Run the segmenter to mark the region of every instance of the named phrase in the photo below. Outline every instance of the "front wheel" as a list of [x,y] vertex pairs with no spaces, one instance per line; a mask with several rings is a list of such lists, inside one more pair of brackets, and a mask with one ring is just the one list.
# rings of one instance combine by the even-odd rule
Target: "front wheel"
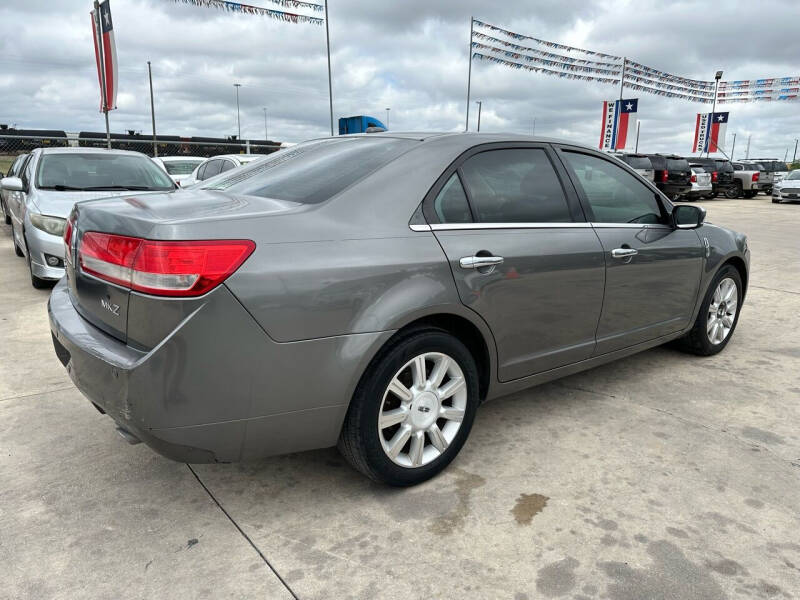
[[738,182],[734,185],[730,186],[726,189],[725,194],[726,198],[731,199],[735,199],[742,196],[742,186],[740,182]]
[[733,266],[729,264],[721,268],[710,285],[699,311],[694,326],[685,337],[680,340],[680,346],[686,351],[703,356],[713,355],[724,349],[732,336],[737,324],[742,300],[743,289],[741,277],[738,270]]
[[396,486],[407,486],[420,483],[436,475],[450,463],[464,444],[471,428],[479,400],[478,369],[469,350],[457,339],[443,330],[428,328],[410,332],[393,341],[379,353],[365,373],[351,402],[339,439],[338,449],[354,468],[376,481]]

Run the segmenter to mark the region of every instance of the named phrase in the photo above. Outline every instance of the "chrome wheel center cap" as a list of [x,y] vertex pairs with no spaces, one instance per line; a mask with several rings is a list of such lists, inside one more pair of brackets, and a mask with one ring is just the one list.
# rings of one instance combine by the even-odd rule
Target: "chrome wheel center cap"
[[726,303],[722,302],[718,308],[717,311],[717,316],[718,318],[722,318],[726,313]]
[[423,430],[427,429],[439,418],[440,404],[438,397],[432,392],[426,391],[418,394],[412,402],[409,417],[412,427],[416,430]]

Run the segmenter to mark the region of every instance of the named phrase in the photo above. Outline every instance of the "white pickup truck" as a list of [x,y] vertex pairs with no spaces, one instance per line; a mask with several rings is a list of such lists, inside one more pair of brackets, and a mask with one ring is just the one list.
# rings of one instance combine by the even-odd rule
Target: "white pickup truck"
[[764,168],[759,163],[741,161],[743,162],[733,162],[734,172],[734,183],[738,191],[737,197],[742,196],[745,198],[752,198],[756,196],[766,175]]

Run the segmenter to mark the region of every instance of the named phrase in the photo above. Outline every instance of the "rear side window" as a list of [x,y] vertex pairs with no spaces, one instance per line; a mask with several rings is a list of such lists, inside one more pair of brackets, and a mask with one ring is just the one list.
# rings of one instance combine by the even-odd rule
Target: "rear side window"
[[550,160],[544,150],[519,148],[487,151],[470,157],[460,168],[479,222],[495,223],[544,222],[571,222],[572,220],[562,187]]
[[222,163],[220,170],[220,173],[222,173],[232,169],[236,166],[232,161],[228,160],[223,160]]
[[434,201],[434,210],[441,223],[467,223],[472,222],[472,218],[467,198],[460,180],[456,172],[454,173],[441,190]]
[[657,224],[663,222],[661,209],[653,191],[628,172],[608,161],[589,155],[567,151],[564,155],[575,174],[594,215],[594,221],[602,223],[642,223]]
[[415,140],[376,136],[372,137],[332,138],[304,143],[272,154],[208,185],[205,189],[225,190],[237,194],[258,196],[309,204],[323,202],[380,168],[417,144]]
[[208,179],[220,173],[223,161],[219,159],[209,161],[206,165],[202,175],[202,180]]

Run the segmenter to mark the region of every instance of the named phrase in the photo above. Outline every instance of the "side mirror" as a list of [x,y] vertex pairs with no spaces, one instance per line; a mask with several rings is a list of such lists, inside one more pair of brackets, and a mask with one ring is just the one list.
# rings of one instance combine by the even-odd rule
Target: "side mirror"
[[5,190],[9,191],[20,192],[24,189],[22,181],[19,177],[4,177],[0,182],[0,187]]
[[672,213],[672,224],[677,229],[693,229],[702,225],[705,219],[706,213],[705,209],[701,207],[681,204],[674,207]]

